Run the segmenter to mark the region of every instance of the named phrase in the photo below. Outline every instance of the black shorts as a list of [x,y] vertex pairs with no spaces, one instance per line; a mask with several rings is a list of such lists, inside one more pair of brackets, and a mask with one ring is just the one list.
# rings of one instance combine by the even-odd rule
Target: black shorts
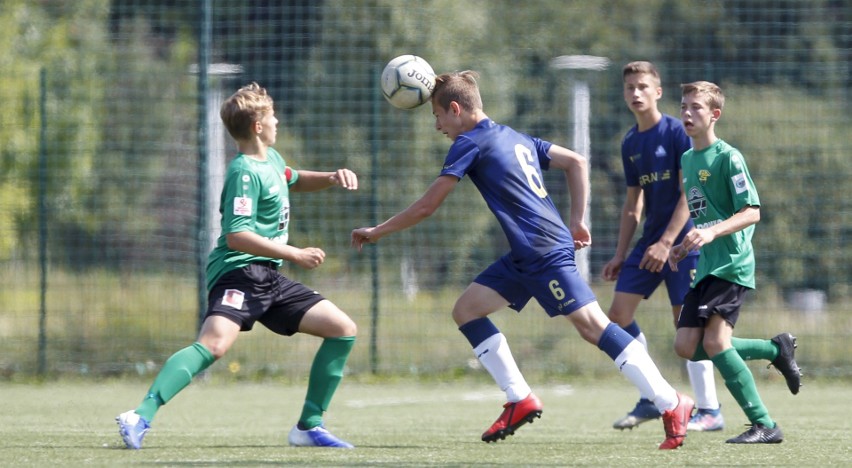
[[241,331],[251,330],[255,322],[259,322],[274,333],[287,336],[295,334],[305,313],[316,304],[325,299],[322,295],[300,283],[289,279],[279,273],[275,264],[271,262],[261,262],[227,272],[215,283],[208,295],[208,308],[205,318],[214,315],[224,316],[241,326]]
[[704,328],[709,317],[714,314],[719,315],[733,327],[734,327],[738,319],[740,309],[744,301],[746,293],[750,288],[709,275],[694,287],[690,289],[684,299],[684,303],[677,324],[677,328]]

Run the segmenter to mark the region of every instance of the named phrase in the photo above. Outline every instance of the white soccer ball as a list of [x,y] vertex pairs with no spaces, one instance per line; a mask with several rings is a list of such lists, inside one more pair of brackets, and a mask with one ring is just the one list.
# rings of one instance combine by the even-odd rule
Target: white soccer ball
[[381,86],[384,97],[395,107],[402,109],[412,109],[421,105],[429,100],[435,85],[436,76],[432,68],[427,61],[416,55],[402,55],[391,60],[384,68],[381,78]]

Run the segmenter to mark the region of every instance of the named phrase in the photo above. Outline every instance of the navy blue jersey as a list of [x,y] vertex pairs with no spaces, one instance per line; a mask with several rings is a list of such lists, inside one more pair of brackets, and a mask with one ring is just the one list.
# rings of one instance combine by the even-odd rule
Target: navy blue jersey
[[[622,160],[627,186],[641,187],[643,191],[645,221],[641,238],[636,244],[644,249],[659,240],[670,221],[681,194],[678,174],[681,168],[681,155],[692,146],[680,120],[664,114],[661,120],[652,128],[640,133],[636,126],[630,129],[622,141]],[[690,219],[674,243],[678,243],[685,233],[693,227]]]
[[471,130],[458,136],[447,154],[441,174],[454,176],[460,179],[468,175],[496,217],[507,237],[511,250],[509,254],[516,265],[530,265],[556,248],[573,248],[573,238],[543,185],[542,169],[547,170],[551,161],[547,153],[553,144],[518,132],[506,126],[497,124],[489,119],[483,119]]

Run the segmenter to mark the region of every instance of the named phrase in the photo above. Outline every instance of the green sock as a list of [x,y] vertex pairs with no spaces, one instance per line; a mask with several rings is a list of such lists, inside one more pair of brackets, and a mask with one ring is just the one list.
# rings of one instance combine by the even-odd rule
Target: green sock
[[744,360],[767,360],[772,361],[779,355],[779,348],[771,340],[763,339],[747,339],[732,337],[731,341],[733,346]]
[[712,361],[724,379],[727,388],[745,413],[750,422],[754,424],[761,424],[770,428],[775,428],[775,423],[770,417],[767,409],[761,400],[752,374],[745,362],[734,348],[730,348],[712,357]]
[[355,336],[334,338],[325,338],[314,359],[311,369],[306,397],[299,423],[302,429],[309,429],[321,425],[323,412],[326,411],[335,392],[342,378],[345,364],[354,345]]
[[150,423],[161,406],[165,404],[190,383],[193,377],[211,365],[216,360],[208,349],[201,344],[197,342],[175,353],[167,360],[158,374],[144,399],[135,411]]
[[[732,337],[731,342],[733,347],[743,360],[758,360],[765,359],[771,362],[778,356],[779,350],[778,346],[770,340],[760,339],[747,339]],[[691,360],[696,361],[710,359],[703,347],[703,343],[699,342],[693,357]]]

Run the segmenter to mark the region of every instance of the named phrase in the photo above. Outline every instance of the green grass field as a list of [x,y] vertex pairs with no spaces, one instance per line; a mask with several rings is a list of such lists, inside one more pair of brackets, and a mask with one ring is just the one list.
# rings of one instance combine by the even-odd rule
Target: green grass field
[[[148,381],[56,382],[41,384],[0,384],[0,463],[4,466],[110,466],[137,465],[184,466],[618,466],[698,465],[705,466],[839,466],[852,464],[852,409],[848,382],[807,382],[799,395],[791,396],[782,381],[759,383],[763,399],[787,436],[783,444],[763,446],[734,446],[723,441],[743,431],[746,419],[723,387],[718,389],[728,427],[717,433],[690,433],[683,447],[675,451],[658,451],[657,446],[663,437],[661,422],[649,422],[632,431],[614,431],[610,424],[633,404],[637,394],[625,379],[614,379],[533,385],[545,406],[543,418],[520,429],[514,436],[495,444],[484,444],[478,437],[500,412],[504,396],[484,379],[464,378],[451,383],[400,381],[387,383],[343,382],[325,422],[332,431],[356,445],[356,450],[293,448],[286,445],[286,434],[298,416],[304,394],[304,384],[266,383],[219,383],[196,381],[159,413],[141,451],[124,450],[113,417],[137,404],[146,389]],[[677,387],[688,390],[688,383],[675,382]]]

